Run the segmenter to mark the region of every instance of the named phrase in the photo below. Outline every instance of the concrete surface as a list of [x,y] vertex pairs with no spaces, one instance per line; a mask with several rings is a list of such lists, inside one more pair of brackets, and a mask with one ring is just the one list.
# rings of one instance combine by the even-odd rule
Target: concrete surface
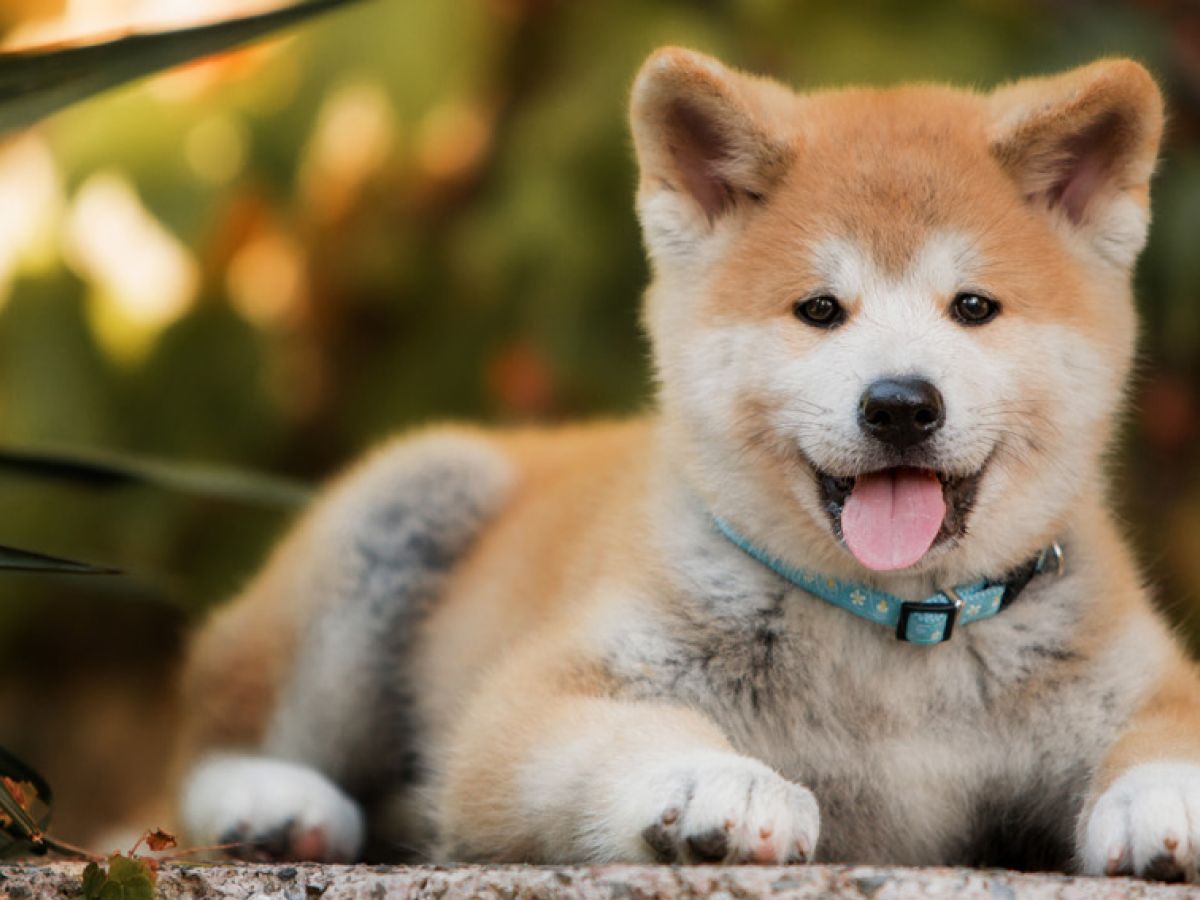
[[[916,869],[832,866],[788,867],[653,867],[631,866],[571,867],[436,867],[192,864],[170,864],[161,867],[157,893],[160,898],[282,898],[286,900],[329,900],[333,898],[460,898],[603,898],[646,900],[650,898],[849,898],[853,900],[906,900],[910,898],[961,898],[1061,900],[1100,898],[1200,898],[1200,888],[1149,883],[1122,878],[1104,879],[945,868]],[[59,863],[44,865],[0,865],[0,897],[21,900],[37,897],[72,898],[78,895],[83,864]]]

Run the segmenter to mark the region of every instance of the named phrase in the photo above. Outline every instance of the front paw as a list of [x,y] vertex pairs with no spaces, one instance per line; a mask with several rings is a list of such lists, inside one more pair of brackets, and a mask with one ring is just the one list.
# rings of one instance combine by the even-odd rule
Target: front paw
[[1121,775],[1096,802],[1082,837],[1083,868],[1088,874],[1129,875],[1164,881],[1197,881],[1197,857],[1200,853],[1200,765],[1174,762],[1140,764]]
[[761,762],[729,753],[703,754],[648,773],[652,787],[646,798],[654,808],[650,821],[641,831],[642,840],[656,861],[666,863],[801,863],[810,860],[819,834],[819,814],[817,802],[810,790],[783,778]]
[[229,854],[254,861],[281,861],[353,862],[360,852],[364,833],[363,815],[355,803],[322,774],[306,766],[279,759],[233,755],[212,757],[194,769],[185,783],[182,798],[182,814],[190,840],[206,845],[231,845]]

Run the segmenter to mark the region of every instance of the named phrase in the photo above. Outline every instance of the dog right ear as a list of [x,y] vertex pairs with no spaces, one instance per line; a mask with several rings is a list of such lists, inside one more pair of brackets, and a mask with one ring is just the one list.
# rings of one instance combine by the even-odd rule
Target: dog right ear
[[667,47],[652,54],[636,77],[631,102],[631,125],[640,170],[639,213],[652,256],[692,256],[698,244],[741,207],[763,201],[790,162],[790,147],[765,126],[761,93],[770,91],[783,92],[777,85],[748,78],[730,70],[712,58],[687,50]]
[[1130,268],[1146,239],[1149,220],[1149,186],[1163,129],[1163,99],[1153,79],[1144,68],[1132,60],[1108,59],[1049,78],[1027,79],[995,90],[989,98],[992,120],[989,129],[990,151],[1034,207],[1060,217],[1110,261]]

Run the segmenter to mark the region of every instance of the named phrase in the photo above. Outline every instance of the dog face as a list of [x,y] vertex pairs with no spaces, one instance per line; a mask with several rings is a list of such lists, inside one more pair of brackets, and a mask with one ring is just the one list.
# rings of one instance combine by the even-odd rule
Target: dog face
[[1150,77],[1135,62],[1106,61],[1050,79],[1021,82],[986,95],[928,86],[797,95],[771,82],[746,77],[689,51],[665,50],[649,59],[634,87],[632,119],[641,170],[639,211],[655,275],[646,306],[666,423],[696,488],[714,508],[752,531],[797,545],[778,549],[829,570],[858,573],[1001,572],[1054,538],[1082,491],[1100,492],[1099,469],[1132,355],[1135,330],[1128,273],[1146,237],[1149,184],[1162,124],[1161,99]]

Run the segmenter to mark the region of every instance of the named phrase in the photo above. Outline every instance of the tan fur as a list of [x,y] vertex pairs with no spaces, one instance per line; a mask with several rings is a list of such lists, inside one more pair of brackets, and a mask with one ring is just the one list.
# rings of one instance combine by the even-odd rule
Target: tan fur
[[1197,702],[1197,689],[1200,684],[1200,677],[1193,662],[1183,659],[1176,650],[1168,657],[1166,670],[1140,710],[1131,718],[1125,731],[1109,751],[1096,778],[1097,788],[1107,787],[1122,773],[1139,764],[1162,759],[1179,759],[1200,760],[1200,706]]
[[[693,808],[726,802],[713,784],[750,785],[745,820],[717,818],[745,858],[782,861],[812,856],[907,862],[969,859],[958,835],[974,823],[964,798],[992,781],[1003,786],[997,804],[1027,793],[1039,817],[1056,796],[1086,817],[1119,774],[1162,758],[1200,763],[1200,683],[1152,609],[1105,505],[1102,461],[1133,350],[1128,270],[1144,236],[1149,180],[1163,120],[1157,88],[1137,64],[1116,60],[983,95],[932,85],[800,95],[684,50],[664,49],[649,59],[633,88],[632,127],[641,167],[639,205],[655,276],[644,311],[660,385],[660,410],[635,421],[540,431],[431,430],[389,446],[333,486],[271,559],[262,576],[196,638],[189,674],[185,766],[216,748],[291,754],[337,781],[342,777],[283,740],[305,703],[285,698],[325,607],[357,600],[314,592],[336,515],[355,517],[389,501],[384,475],[456,459],[487,482],[484,523],[415,622],[402,659],[385,659],[394,677],[413,687],[412,725],[429,778],[416,788],[398,788],[372,824],[397,843],[434,841],[445,858],[540,861],[647,858]],[[829,266],[848,266],[863,288],[838,296],[853,322],[904,316],[888,307],[909,291],[908,318],[929,315],[935,343],[971,348],[933,366],[944,379],[967,381],[960,408],[985,408],[991,385],[971,374],[990,365],[1013,390],[966,537],[894,576],[864,571],[830,532],[797,440],[821,464],[837,424],[790,432],[794,395],[829,373],[826,365],[786,382],[785,368],[831,350],[831,333],[798,325],[791,311],[797,298],[831,289]],[[705,509],[735,521],[754,542],[795,565],[918,599],[943,586],[1003,574],[1054,539],[1066,542],[1070,575],[1038,581],[1028,600],[936,648],[914,648],[777,580],[713,534]],[[969,333],[939,318],[957,291],[984,288],[1003,303],[1001,318]],[[818,827],[808,783],[844,804]],[[852,789],[884,798],[868,817],[854,811]],[[870,830],[900,817],[895,785],[910,805],[876,847]],[[964,431],[961,446],[991,435],[986,417]],[[675,778],[693,786],[684,801],[666,791]],[[834,703],[804,699],[828,688]],[[846,372],[872,362],[858,353]]]

